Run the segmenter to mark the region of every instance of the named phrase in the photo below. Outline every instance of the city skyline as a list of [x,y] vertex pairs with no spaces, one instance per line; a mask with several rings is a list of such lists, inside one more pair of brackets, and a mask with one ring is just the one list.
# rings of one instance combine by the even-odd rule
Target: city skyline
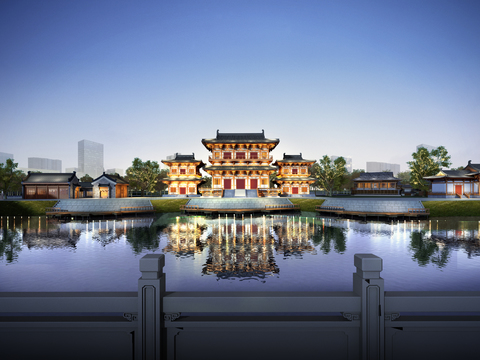
[[367,161],[399,164],[404,172],[417,144],[444,145],[452,157],[452,167],[465,166],[469,159],[480,163],[480,154],[476,148],[476,134],[480,126],[480,25],[478,21],[480,3],[473,1],[403,1],[398,3],[345,1],[175,1],[134,3],[119,1],[68,3],[60,1],[28,1],[0,3],[0,46],[0,125],[3,133],[0,151],[13,154],[20,167],[26,167],[29,156],[60,159],[65,168],[77,167],[77,141],[85,139],[104,144],[104,168],[128,169],[135,157],[159,162],[172,153],[195,153],[199,159],[209,159],[200,139],[212,137],[218,128],[221,132],[260,132],[263,128],[268,137],[281,139],[272,154],[277,160],[284,154],[302,154],[305,158],[318,160],[326,154],[352,154],[353,169],[364,169]]

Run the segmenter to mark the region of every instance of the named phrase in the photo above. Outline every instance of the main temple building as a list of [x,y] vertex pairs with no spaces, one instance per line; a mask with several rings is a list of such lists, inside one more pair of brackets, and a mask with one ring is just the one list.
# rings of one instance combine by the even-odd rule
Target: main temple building
[[[282,192],[286,195],[309,195],[309,185],[316,180],[309,177],[309,168],[315,161],[305,160],[298,156],[278,161],[272,165],[273,159],[271,153],[281,140],[266,138],[263,129],[261,133],[222,133],[217,129],[216,138],[202,139],[202,143],[211,154],[208,159],[209,164],[205,166],[200,160],[191,159],[192,174],[187,174],[183,177],[179,177],[177,168],[180,158],[173,161],[163,160],[161,161],[170,168],[170,178],[163,180],[169,187],[169,195],[192,195],[198,192],[205,196],[223,196],[224,191],[243,190],[260,197],[267,196],[277,196]],[[203,168],[212,178],[211,188],[198,188],[200,177],[199,169]],[[280,180],[275,183],[281,186],[275,188],[271,185],[270,176],[276,174],[280,168]],[[288,168],[289,176],[285,176]]]

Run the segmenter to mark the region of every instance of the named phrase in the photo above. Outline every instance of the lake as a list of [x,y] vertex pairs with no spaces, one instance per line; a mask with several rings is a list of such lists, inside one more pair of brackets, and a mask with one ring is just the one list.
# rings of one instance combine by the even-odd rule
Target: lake
[[300,216],[223,216],[212,218],[197,216],[185,216],[174,213],[150,218],[62,222],[44,217],[0,217],[0,291],[137,291],[139,259],[147,253],[165,253],[167,291],[351,291],[354,253],[372,253],[383,258],[384,269],[381,274],[387,291],[420,290],[480,291],[480,221],[444,220],[377,222],[362,222],[343,219],[319,218],[313,213],[304,213]]

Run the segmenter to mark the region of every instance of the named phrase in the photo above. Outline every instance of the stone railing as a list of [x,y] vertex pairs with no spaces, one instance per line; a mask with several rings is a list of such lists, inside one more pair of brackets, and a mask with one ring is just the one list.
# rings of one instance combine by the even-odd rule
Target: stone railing
[[[199,358],[199,351],[209,359],[223,358],[233,348],[230,339],[239,337],[245,345],[235,349],[237,359],[265,359],[265,350],[271,359],[312,358],[312,354],[327,354],[329,359],[478,359],[477,341],[480,329],[480,291],[455,292],[451,291],[385,291],[385,282],[381,275],[384,260],[372,254],[354,254],[353,290],[340,292],[313,291],[166,291],[165,254],[147,254],[140,259],[140,276],[137,292],[0,292],[0,338],[3,345],[2,359],[28,359],[32,358],[66,359],[74,357],[81,359],[172,359],[182,360]],[[285,341],[294,341],[295,347],[285,347]],[[400,271],[390,276],[407,276]],[[408,277],[415,284],[415,277]]]

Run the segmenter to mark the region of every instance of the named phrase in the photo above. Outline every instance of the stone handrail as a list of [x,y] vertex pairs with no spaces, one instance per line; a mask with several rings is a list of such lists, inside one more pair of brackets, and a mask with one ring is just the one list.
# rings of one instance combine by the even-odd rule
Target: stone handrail
[[333,211],[345,211],[344,207],[334,206],[328,206],[316,205],[316,210],[318,211],[322,210]]
[[408,211],[408,213],[416,213],[429,214],[429,209],[427,208],[409,208]]
[[299,205],[291,204],[281,204],[277,205],[265,205],[265,209],[267,210],[278,209],[289,209],[298,210],[300,209]]
[[121,207],[120,210],[122,212],[150,212],[154,211],[154,207],[152,206],[133,206],[129,207]]

